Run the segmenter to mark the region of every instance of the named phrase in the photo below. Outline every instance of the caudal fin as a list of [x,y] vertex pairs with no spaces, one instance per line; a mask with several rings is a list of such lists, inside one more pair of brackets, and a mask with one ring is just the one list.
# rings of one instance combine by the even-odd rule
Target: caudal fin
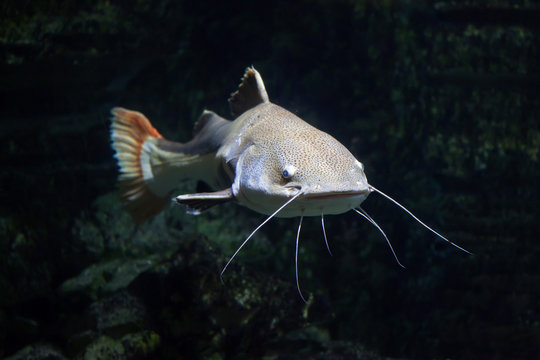
[[148,119],[141,113],[122,108],[116,107],[111,110],[111,133],[112,147],[116,152],[115,156],[120,167],[119,186],[120,194],[125,203],[127,209],[138,224],[161,211],[170,200],[168,196],[162,197],[152,192],[145,180],[145,172],[149,172],[150,166],[148,157],[144,150],[148,140],[162,138],[161,134],[153,127]]

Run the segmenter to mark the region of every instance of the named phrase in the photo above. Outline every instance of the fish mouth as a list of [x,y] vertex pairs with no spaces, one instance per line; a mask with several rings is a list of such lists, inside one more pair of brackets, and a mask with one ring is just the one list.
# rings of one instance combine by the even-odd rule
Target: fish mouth
[[333,192],[321,194],[305,194],[306,201],[307,200],[319,200],[328,199],[343,198],[359,196],[363,196],[367,197],[368,194],[369,196],[370,191],[371,190],[367,189],[363,191],[359,191],[337,192]]

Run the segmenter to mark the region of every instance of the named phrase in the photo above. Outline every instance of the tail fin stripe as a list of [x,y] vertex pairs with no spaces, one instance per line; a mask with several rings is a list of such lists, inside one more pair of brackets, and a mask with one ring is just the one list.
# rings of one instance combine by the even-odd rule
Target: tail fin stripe
[[160,197],[153,193],[147,185],[143,176],[143,166],[149,166],[149,164],[141,164],[142,159],[141,156],[145,142],[152,139],[162,138],[162,135],[154,128],[146,117],[141,113],[120,108],[115,108],[111,110],[112,115],[111,122],[111,134],[112,146],[116,153],[115,157],[118,161],[120,169],[119,181],[120,195],[125,202],[128,210],[137,222],[139,223],[161,211],[169,201],[168,197]]

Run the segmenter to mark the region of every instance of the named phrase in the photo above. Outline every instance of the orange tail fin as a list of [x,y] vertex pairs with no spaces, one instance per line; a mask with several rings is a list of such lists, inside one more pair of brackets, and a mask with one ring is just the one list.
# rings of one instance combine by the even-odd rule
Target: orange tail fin
[[140,223],[161,211],[170,200],[169,197],[161,197],[152,192],[145,181],[144,172],[144,168],[148,164],[143,164],[145,157],[141,156],[144,144],[150,139],[162,138],[162,135],[153,127],[148,119],[141,113],[117,107],[111,110],[112,116],[111,134],[112,146],[116,152],[115,156],[118,162],[120,169],[119,184],[120,194],[125,203],[127,208],[137,223]]

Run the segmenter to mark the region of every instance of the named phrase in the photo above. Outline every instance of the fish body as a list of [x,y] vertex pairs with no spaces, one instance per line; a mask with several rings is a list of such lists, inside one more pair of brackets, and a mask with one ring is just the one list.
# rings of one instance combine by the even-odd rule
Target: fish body
[[121,108],[112,108],[111,140],[121,172],[119,179],[120,193],[135,221],[141,222],[161,211],[168,202],[174,189],[180,180],[193,179],[204,181],[217,191],[212,192],[187,194],[176,196],[176,202],[186,205],[189,213],[196,214],[223,202],[234,201],[257,212],[269,215],[242,243],[223,268],[221,275],[236,255],[261,227],[274,217],[300,217],[296,239],[295,265],[296,283],[301,298],[306,301],[300,289],[298,273],[298,253],[300,232],[303,216],[320,216],[325,242],[329,250],[324,224],[324,214],[339,214],[353,210],[378,229],[386,240],[398,264],[402,267],[384,231],[360,206],[371,192],[376,192],[394,203],[431,232],[460,250],[470,253],[447,239],[425,224],[402,205],[367,182],[363,165],[336,139],[310,125],[284,108],[270,102],[260,75],[254,68],[248,68],[237,91],[228,99],[235,120],[229,121],[210,111],[204,111],[194,126],[194,138],[185,144],[164,139],[143,114]]
[[253,68],[248,68],[237,91],[229,99],[232,114],[237,117],[232,121],[226,120],[213,112],[205,110],[195,125],[193,139],[186,143],[165,140],[142,113],[114,107],[111,130],[112,146],[116,152],[121,174],[119,179],[121,195],[136,221],[141,222],[160,211],[169,200],[179,181],[193,179],[204,181],[213,188],[216,192],[187,194],[176,197],[176,201],[187,206],[189,212],[196,214],[222,202],[234,201],[259,213],[271,214],[293,197],[298,197],[277,213],[277,217],[318,216],[325,214],[339,214],[358,207],[367,197],[371,191],[364,173],[363,165],[339,142],[328,134],[317,129],[287,110],[270,102],[260,74]]

